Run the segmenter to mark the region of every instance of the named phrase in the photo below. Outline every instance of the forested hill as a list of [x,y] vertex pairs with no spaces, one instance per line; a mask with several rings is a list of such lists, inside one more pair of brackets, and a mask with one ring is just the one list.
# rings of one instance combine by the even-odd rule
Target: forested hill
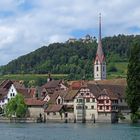
[[[48,46],[44,46],[40,48],[35,51],[28,54],[20,57],[10,62],[6,65],[2,67],[1,68],[1,73],[4,74],[35,73],[47,73],[49,72],[55,74],[70,74],[70,76],[78,75],[76,76],[81,77],[85,76],[88,77],[92,77],[93,71],[93,58],[95,58],[96,51],[97,47],[97,42],[95,41],[92,43],[83,43],[79,41],[78,41],[74,43],[57,43],[51,44]],[[107,37],[103,38],[102,41],[103,47],[106,57],[108,65],[112,64],[115,62],[127,62],[128,60],[129,55],[130,51],[130,48],[134,39],[139,38],[140,40],[140,36],[135,36],[131,35],[129,36],[121,35],[117,35],[119,36]],[[111,68],[109,69],[115,70],[115,66],[110,66]]]

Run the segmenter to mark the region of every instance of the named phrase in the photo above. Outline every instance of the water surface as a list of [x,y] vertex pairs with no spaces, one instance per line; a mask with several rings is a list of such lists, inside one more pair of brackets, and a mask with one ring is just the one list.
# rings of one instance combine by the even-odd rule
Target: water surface
[[0,140],[140,140],[140,125],[122,124],[77,124],[53,123],[37,124],[33,123],[29,124],[24,123],[16,124],[4,123],[0,123]]

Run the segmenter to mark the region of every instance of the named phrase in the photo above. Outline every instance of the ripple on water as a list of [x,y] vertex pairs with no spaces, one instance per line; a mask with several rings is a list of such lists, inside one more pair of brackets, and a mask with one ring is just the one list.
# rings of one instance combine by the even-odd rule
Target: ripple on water
[[29,124],[6,124],[2,123],[4,124],[0,124],[0,140],[140,140],[140,125],[118,124],[74,124],[56,123],[36,124],[33,123]]

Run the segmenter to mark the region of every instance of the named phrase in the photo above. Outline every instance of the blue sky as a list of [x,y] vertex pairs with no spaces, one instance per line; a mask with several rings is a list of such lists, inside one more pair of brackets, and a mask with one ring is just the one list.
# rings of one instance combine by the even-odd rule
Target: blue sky
[[121,34],[140,34],[140,4],[139,0],[77,0],[1,0],[0,3],[0,65],[6,64],[10,61],[20,56],[28,53],[35,50],[43,45],[47,45],[54,42],[64,42],[70,38],[81,38],[87,34],[98,37],[98,16],[101,11],[102,15],[102,33],[103,37],[107,36],[111,36]]

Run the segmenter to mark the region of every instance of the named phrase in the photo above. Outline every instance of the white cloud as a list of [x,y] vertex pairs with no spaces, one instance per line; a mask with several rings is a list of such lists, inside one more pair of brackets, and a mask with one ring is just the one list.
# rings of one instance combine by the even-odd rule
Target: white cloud
[[[74,36],[73,32],[85,30],[98,30],[98,15],[101,11],[102,15],[103,25],[103,36],[107,36],[117,34],[123,34],[121,33],[132,34],[139,33],[140,31],[133,30],[134,27],[140,28],[140,6],[138,0],[106,0],[73,0],[13,0],[5,0],[0,2],[0,54],[0,64],[5,64],[11,60],[21,55],[25,54],[34,50],[44,45],[54,42],[62,41],[66,41],[70,37]],[[96,31],[93,35],[97,35]],[[131,30],[128,29],[131,28]]]

